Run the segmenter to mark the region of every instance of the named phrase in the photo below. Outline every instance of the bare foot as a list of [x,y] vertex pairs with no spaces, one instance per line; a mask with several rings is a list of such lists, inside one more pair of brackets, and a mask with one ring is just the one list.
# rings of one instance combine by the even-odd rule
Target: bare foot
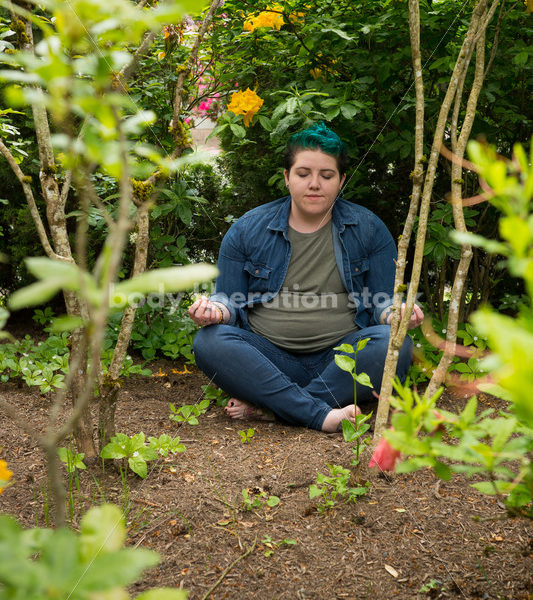
[[259,420],[274,421],[275,419],[273,412],[261,409],[251,404],[235,398],[230,398],[225,409],[226,414],[233,419],[242,420]]
[[[329,412],[324,421],[322,427],[322,431],[330,433],[342,430],[342,421],[346,419],[355,424],[355,408],[353,403],[345,407],[337,409],[333,409]],[[359,407],[357,407],[357,414],[361,414]]]

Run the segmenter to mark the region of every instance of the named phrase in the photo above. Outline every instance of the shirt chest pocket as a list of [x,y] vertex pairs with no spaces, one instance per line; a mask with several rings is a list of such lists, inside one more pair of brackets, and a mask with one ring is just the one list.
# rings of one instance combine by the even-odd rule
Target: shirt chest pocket
[[369,268],[369,258],[364,258],[350,262],[350,273],[354,291],[362,291],[364,285],[366,281]]
[[272,272],[272,268],[262,264],[254,263],[247,261],[244,266],[244,271],[248,274],[249,286],[249,292],[257,292],[264,293],[269,291],[269,286]]

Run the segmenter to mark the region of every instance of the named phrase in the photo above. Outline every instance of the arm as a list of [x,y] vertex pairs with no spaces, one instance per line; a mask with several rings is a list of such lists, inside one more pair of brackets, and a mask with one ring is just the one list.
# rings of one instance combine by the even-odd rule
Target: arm
[[229,230],[222,241],[218,261],[219,274],[216,281],[215,293],[211,295],[209,299],[202,297],[189,307],[189,313],[194,322],[201,326],[223,323],[234,325],[238,318],[239,309],[247,302],[248,284],[248,276],[244,270],[245,254],[241,239],[241,223],[237,222]]

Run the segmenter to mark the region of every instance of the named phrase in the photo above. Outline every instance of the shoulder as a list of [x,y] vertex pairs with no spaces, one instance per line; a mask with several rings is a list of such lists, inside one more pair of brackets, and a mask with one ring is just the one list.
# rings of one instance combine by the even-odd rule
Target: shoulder
[[380,218],[367,208],[339,197],[335,204],[335,207],[341,220],[347,224],[352,223],[357,224],[360,222],[366,223],[371,222],[384,225]]
[[339,199],[336,203],[336,218],[338,223],[345,228],[346,234],[350,237],[359,241],[369,248],[381,248],[387,245],[394,246],[394,241],[385,223],[376,215],[371,210],[343,199]]
[[242,222],[248,222],[256,220],[271,219],[284,208],[289,200],[289,196],[286,196],[259,206],[252,209],[243,214],[236,222],[235,224]]
[[290,202],[290,197],[286,196],[265,204],[261,205],[250,210],[245,213],[233,224],[228,233],[233,230],[236,233],[245,229],[249,231],[250,227],[267,228],[271,222],[282,223],[284,219],[288,219],[288,206]]
[[268,229],[272,225],[276,228],[283,228],[284,221],[287,222],[289,209],[290,197],[286,196],[254,208],[248,211],[235,221],[226,234],[224,240],[228,243],[238,244],[248,243],[255,238],[262,239]]

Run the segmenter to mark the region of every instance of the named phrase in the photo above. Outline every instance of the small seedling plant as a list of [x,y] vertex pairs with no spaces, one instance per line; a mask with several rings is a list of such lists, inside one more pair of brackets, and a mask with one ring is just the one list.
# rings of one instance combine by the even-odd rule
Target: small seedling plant
[[3,384],[11,379],[22,379],[26,385],[39,387],[42,395],[58,388],[64,387],[64,379],[68,369],[68,334],[64,332],[57,335],[50,335],[45,341],[36,343],[28,334],[20,341],[4,343],[0,346],[0,380]]
[[270,535],[265,535],[261,541],[261,542],[266,548],[264,552],[264,556],[268,558],[274,554],[274,551],[283,545],[295,545],[298,543],[297,540],[288,538],[281,540],[277,542],[272,539]]
[[322,473],[317,473],[317,484],[312,484],[309,488],[309,497],[312,499],[320,497],[320,500],[317,506],[317,510],[322,513],[334,507],[341,498],[345,502],[356,502],[358,498],[366,493],[370,487],[370,483],[366,482],[363,486],[349,487],[349,483],[351,476],[351,471],[341,466],[332,464],[327,464],[330,474],[329,476]]
[[238,430],[238,435],[239,433],[241,443],[245,444],[246,443],[250,443],[251,440],[255,434],[255,430],[253,428],[249,428],[245,430]]
[[187,423],[191,425],[199,425],[198,417],[206,413],[211,401],[205,398],[195,405],[185,405],[177,409],[173,403],[169,403],[171,413],[169,416],[170,419],[179,423]]
[[478,411],[477,397],[473,396],[458,414],[436,408],[436,402],[442,392],[442,388],[432,397],[420,396],[414,391],[395,381],[396,397],[390,400],[395,410],[392,419],[393,429],[387,430],[384,435],[391,446],[399,450],[408,457],[396,467],[396,472],[405,473],[428,467],[432,468],[435,474],[446,482],[455,472],[486,479],[470,485],[482,493],[501,496],[511,514],[533,518],[533,469],[529,458],[533,449],[533,428],[522,422],[511,412],[500,411],[495,416],[493,409]]
[[86,465],[83,463],[84,453],[77,453],[73,452],[70,448],[65,447],[61,447],[57,449],[60,460],[66,465],[67,472],[70,474],[74,473],[78,470],[82,470],[86,469]]
[[154,449],[161,457],[168,457],[169,453],[174,454],[181,453],[186,451],[185,445],[180,442],[179,436],[173,438],[167,434],[162,434],[159,438],[153,437],[149,437],[149,447]]
[[130,437],[125,434],[119,433],[115,436],[111,438],[110,442],[105,446],[100,453],[101,459],[127,459],[128,466],[135,474],[144,479],[147,475],[147,462],[157,459],[158,455],[156,450],[152,447],[145,446],[145,436],[143,431]]
[[145,434],[141,432],[129,438],[126,434],[120,433],[111,438],[110,442],[101,450],[100,457],[103,459],[127,459],[128,466],[135,474],[144,479],[147,475],[147,463],[158,458],[159,455],[167,457],[169,452],[174,454],[185,451],[185,446],[180,443],[179,437],[172,439],[169,435],[164,434],[158,438],[150,437],[148,446],[146,445]]
[[[353,450],[355,457],[352,463],[356,467],[359,463],[361,450],[367,442],[362,436],[368,431],[370,426],[367,421],[371,418],[372,413],[365,415],[357,415],[357,383],[372,388],[373,386],[367,373],[356,373],[357,358],[357,354],[366,347],[369,337],[358,341],[356,348],[349,344],[343,344],[333,349],[344,354],[335,354],[335,362],[338,367],[345,371],[350,373],[353,379],[354,387],[355,424],[347,420],[342,420],[342,425],[343,435],[346,442],[355,442],[355,446]],[[346,355],[352,354],[354,358]]]
[[201,388],[203,391],[203,397],[206,399],[215,401],[215,405],[218,406],[225,407],[230,397],[221,389],[213,385],[209,384],[207,385],[202,385]]
[[57,449],[60,460],[65,464],[68,476],[68,505],[70,520],[73,521],[75,500],[74,497],[74,485],[75,485],[79,499],[81,500],[81,493],[78,474],[78,470],[85,470],[86,466],[83,461],[84,453],[77,453],[66,447],[61,447]]
[[260,509],[266,506],[272,508],[276,506],[281,502],[278,496],[270,495],[262,489],[251,490],[245,487],[242,491],[242,499],[243,497],[242,506],[245,511],[251,511],[255,509]]

